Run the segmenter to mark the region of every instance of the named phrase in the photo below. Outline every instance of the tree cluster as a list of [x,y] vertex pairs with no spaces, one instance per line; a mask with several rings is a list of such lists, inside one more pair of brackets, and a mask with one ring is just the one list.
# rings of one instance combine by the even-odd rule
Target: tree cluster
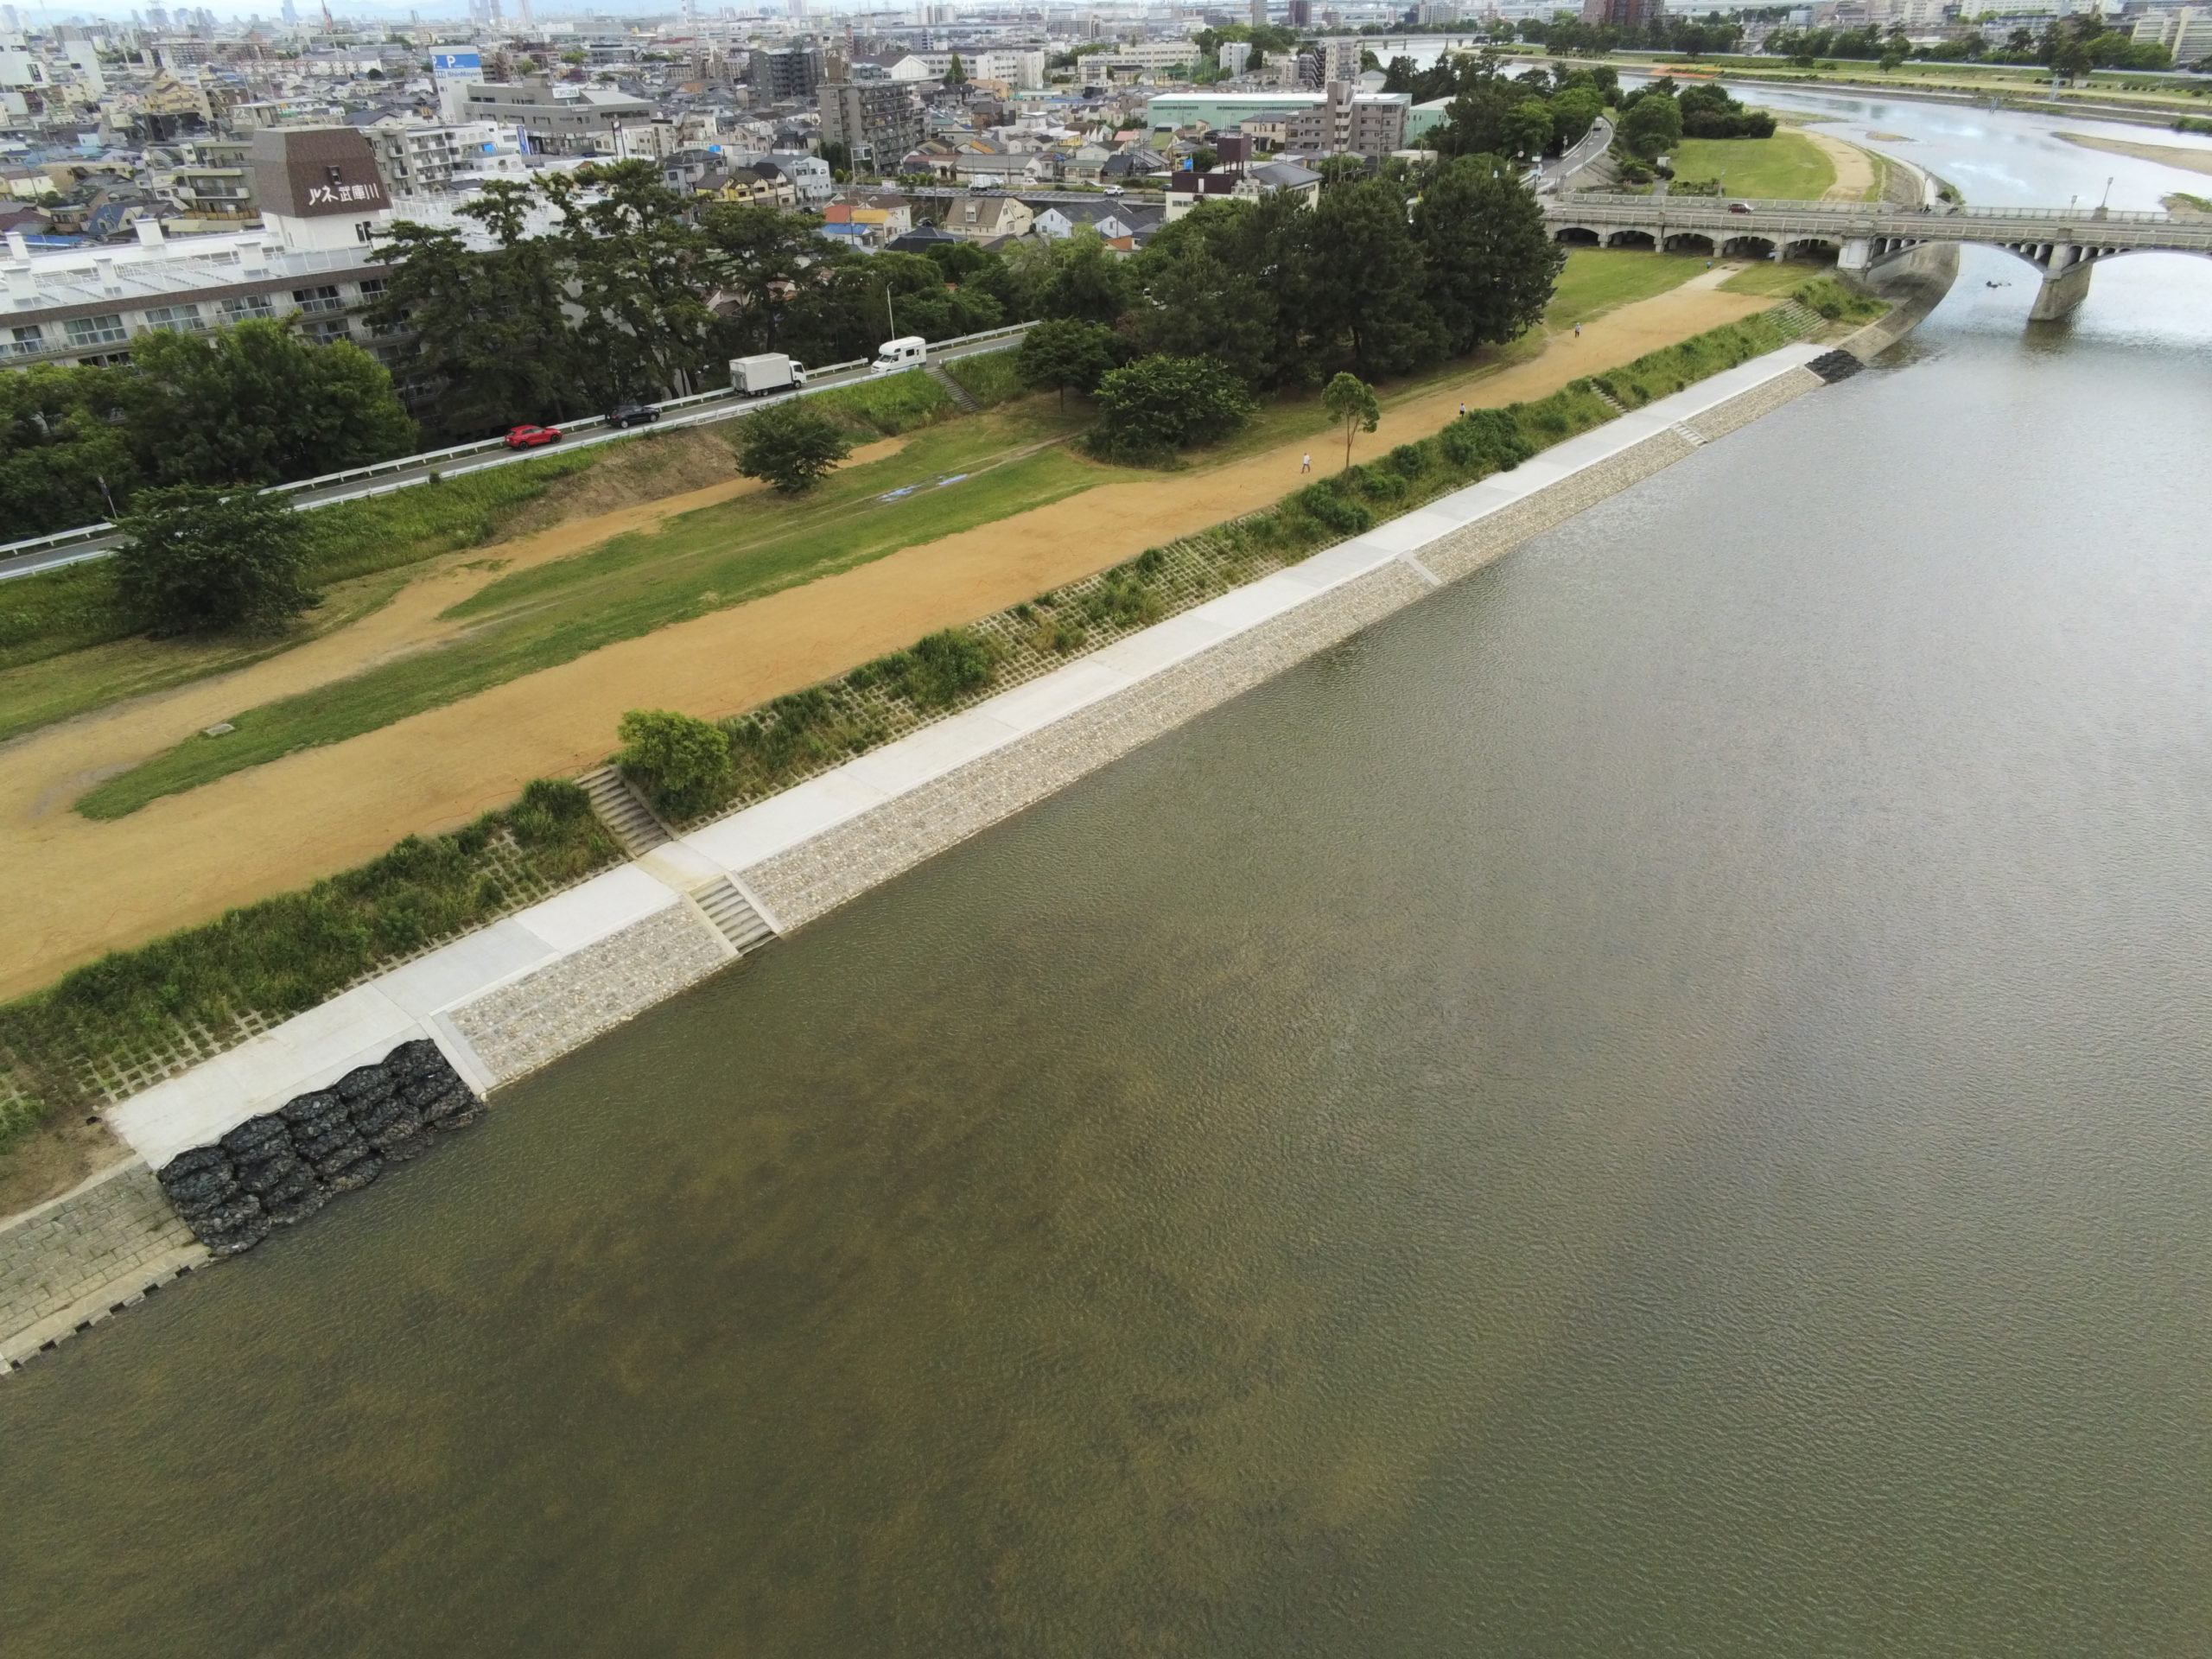
[[2164,47],[2134,41],[2127,32],[2109,28],[2101,13],[2081,12],[2057,20],[2040,33],[2022,26],[2012,29],[2000,44],[1978,30],[1960,38],[1922,46],[1914,46],[1900,26],[1885,32],[1872,25],[1855,29],[1819,29],[1776,31],[1767,38],[1764,49],[1808,68],[1821,60],[1878,60],[1892,68],[1910,58],[1931,60],[2047,65],[2058,73],[2081,76],[2097,67],[2154,71],[2171,67],[2171,53]]
[[1618,141],[1631,153],[1648,160],[1669,151],[1684,138],[1763,138],[1773,136],[1777,124],[1771,112],[1749,107],[1734,99],[1717,83],[1698,82],[1680,87],[1669,78],[1663,77],[1623,98],[1619,108]]
[[[1316,385],[1341,365],[1370,378],[1414,372],[1481,345],[1512,340],[1541,318],[1565,255],[1549,238],[1538,206],[1510,166],[1489,155],[1452,157],[1412,178],[1351,179],[1325,187],[1311,209],[1290,197],[1205,205],[1160,232],[1136,257],[1116,262],[1093,240],[1061,245],[1055,281],[1035,289],[1038,315],[1058,321],[1032,331],[1020,365],[1031,385],[1098,391],[1103,407],[1099,450],[1124,458],[1186,443],[1211,426],[1217,432],[1233,429],[1234,391]],[[1216,378],[1195,381],[1181,365],[1197,359],[1211,363]],[[1203,418],[1169,438],[1186,407],[1203,410]]]
[[134,340],[128,365],[41,365],[0,375],[0,519],[13,538],[97,521],[126,510],[140,491],[154,486],[263,485],[314,476],[411,452],[417,431],[381,365],[352,343],[310,344],[283,322],[257,320],[204,334],[152,333]]
[[1430,141],[1443,155],[1503,155],[1529,159],[1565,149],[1579,141],[1619,95],[1618,76],[1610,67],[1540,66],[1516,78],[1501,73],[1498,59],[1488,53],[1478,57],[1447,56],[1427,72],[1412,72],[1409,60],[1395,60],[1386,72],[1386,86],[1411,92],[1417,102],[1451,97],[1445,123]]

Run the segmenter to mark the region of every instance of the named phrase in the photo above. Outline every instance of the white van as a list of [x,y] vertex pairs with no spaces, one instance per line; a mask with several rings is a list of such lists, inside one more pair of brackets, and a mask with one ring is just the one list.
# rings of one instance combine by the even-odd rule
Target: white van
[[870,369],[871,375],[887,374],[923,365],[926,358],[926,341],[921,337],[910,335],[882,343]]

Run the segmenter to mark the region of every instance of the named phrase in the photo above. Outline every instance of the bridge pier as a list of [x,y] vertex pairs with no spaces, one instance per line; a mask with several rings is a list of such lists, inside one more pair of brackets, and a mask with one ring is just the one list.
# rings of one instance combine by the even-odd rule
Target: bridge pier
[[2081,249],[2069,244],[2055,245],[2028,317],[2031,321],[2053,321],[2070,316],[2088,293],[2093,262]]
[[1873,263],[1872,239],[1869,236],[1845,237],[1840,245],[1837,264],[1840,271],[1865,273]]

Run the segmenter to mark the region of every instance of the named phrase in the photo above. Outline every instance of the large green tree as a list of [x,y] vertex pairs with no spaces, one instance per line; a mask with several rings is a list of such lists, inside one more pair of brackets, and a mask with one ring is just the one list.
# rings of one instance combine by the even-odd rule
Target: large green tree
[[1304,331],[1324,352],[1341,342],[1349,346],[1356,366],[1369,375],[1402,373],[1438,359],[1445,350],[1446,334],[1427,302],[1421,251],[1413,238],[1402,192],[1389,181],[1377,180],[1327,188],[1306,217],[1303,250],[1286,275],[1287,304]]
[[1070,319],[1054,319],[1035,324],[1025,336],[1016,355],[1015,370],[1025,385],[1036,389],[1055,390],[1063,408],[1067,388],[1090,392],[1116,364],[1118,337],[1110,327]]
[[1458,157],[1440,163],[1414,212],[1413,231],[1424,257],[1425,298],[1454,354],[1514,339],[1541,319],[1567,256],[1551,239],[1540,205],[1508,166],[1493,156]]
[[289,501],[244,490],[184,485],[143,490],[120,523],[129,537],[115,552],[113,568],[118,601],[136,621],[156,635],[245,630],[272,631],[317,601],[304,582],[305,529]]
[[791,397],[758,410],[740,423],[737,429],[737,462],[741,474],[764,480],[782,493],[799,493],[831,472],[852,450],[851,442],[836,423],[814,408],[807,398]]
[[107,519],[141,482],[140,461],[128,430],[123,401],[124,370],[47,365],[0,373],[0,524],[6,527],[0,539],[13,539]]
[[1141,463],[1160,461],[1190,445],[1217,441],[1243,426],[1255,407],[1249,393],[1232,372],[1209,357],[1179,358],[1154,355],[1112,372],[1101,379],[1096,394],[1100,419],[1088,439],[1092,448],[1105,458]]
[[372,356],[350,342],[310,344],[283,322],[250,321],[209,334],[151,333],[135,341],[124,400],[145,473],[166,482],[264,484],[308,477],[409,454],[417,444],[416,426],[394,391],[389,373]]

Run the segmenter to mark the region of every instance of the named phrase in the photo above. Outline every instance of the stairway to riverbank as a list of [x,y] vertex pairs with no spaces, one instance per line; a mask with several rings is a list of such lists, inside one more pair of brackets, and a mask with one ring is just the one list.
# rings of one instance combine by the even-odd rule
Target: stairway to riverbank
[[776,937],[772,928],[728,878],[722,878],[692,895],[695,901],[741,956],[772,941]]
[[587,793],[594,813],[607,828],[629,856],[635,858],[671,839],[669,832],[612,764],[580,777],[577,781]]
[[963,410],[969,413],[979,412],[981,406],[964,387],[939,364],[932,363],[925,366],[927,374],[944,386]]

